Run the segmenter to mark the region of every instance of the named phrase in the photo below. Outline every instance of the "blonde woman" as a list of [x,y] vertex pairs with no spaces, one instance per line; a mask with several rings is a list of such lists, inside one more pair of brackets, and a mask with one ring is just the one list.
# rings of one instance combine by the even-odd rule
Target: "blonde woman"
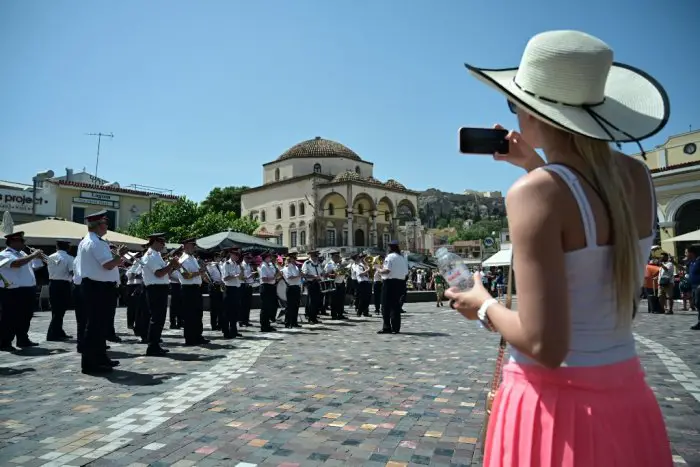
[[[469,319],[480,319],[486,328],[500,333],[510,345],[510,358],[503,370],[503,382],[494,403],[485,446],[484,465],[490,467],[626,467],[671,467],[672,457],[664,422],[653,391],[648,386],[635,349],[632,324],[645,264],[654,236],[656,206],[650,175],[644,164],[610,149],[609,142],[637,142],[660,131],[669,120],[668,95],[654,79],[638,69],[613,62],[613,51],[601,40],[577,31],[556,31],[539,34],[529,41],[518,69],[490,70],[466,65],[476,78],[505,95],[511,110],[517,114],[521,133],[509,132],[510,153],[493,157],[523,168],[528,172],[509,189],[506,202],[518,289],[518,309],[515,313],[494,300],[478,279],[474,288],[466,293],[447,290],[452,306]],[[546,164],[532,148],[541,148],[546,156]]]

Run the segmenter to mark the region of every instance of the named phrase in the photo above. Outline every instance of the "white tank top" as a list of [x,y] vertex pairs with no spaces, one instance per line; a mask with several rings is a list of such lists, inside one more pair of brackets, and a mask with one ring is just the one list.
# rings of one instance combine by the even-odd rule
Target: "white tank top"
[[[576,367],[608,365],[629,359],[637,356],[631,325],[617,327],[617,306],[613,282],[611,257],[612,247],[607,245],[599,246],[597,242],[595,218],[590,204],[579,179],[572,170],[560,165],[551,164],[540,168],[558,175],[569,187],[579,207],[585,232],[586,246],[582,249],[565,253],[565,262],[571,317],[571,329],[570,350],[562,366]],[[639,276],[640,284],[643,277],[645,264],[656,232],[653,227],[651,236],[640,240]],[[522,364],[538,364],[512,347],[510,361]],[[656,218],[654,198],[652,218]],[[653,197],[653,184],[650,177],[651,192]]]

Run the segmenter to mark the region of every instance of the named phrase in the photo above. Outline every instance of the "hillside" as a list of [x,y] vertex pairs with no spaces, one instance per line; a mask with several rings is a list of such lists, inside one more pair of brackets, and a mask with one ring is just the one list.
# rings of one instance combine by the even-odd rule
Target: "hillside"
[[418,199],[420,217],[422,222],[430,227],[435,227],[440,219],[468,219],[483,218],[487,216],[496,216],[501,217],[505,215],[504,198],[486,198],[477,193],[461,194],[446,192],[433,188],[420,192]]

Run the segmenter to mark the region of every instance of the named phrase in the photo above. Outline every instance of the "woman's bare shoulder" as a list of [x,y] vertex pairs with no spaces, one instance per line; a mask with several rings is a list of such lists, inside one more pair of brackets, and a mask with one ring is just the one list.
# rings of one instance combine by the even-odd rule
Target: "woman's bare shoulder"
[[511,186],[507,193],[506,198],[507,203],[530,200],[533,198],[538,198],[556,196],[561,188],[560,183],[555,175],[546,170],[538,169],[523,175]]

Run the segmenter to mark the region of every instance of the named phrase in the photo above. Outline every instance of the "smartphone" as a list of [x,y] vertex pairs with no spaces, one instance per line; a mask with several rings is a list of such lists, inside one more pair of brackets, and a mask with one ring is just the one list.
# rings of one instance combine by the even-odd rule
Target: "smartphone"
[[509,152],[509,143],[506,137],[508,134],[508,130],[503,129],[471,128],[463,127],[459,129],[459,149],[461,153],[466,154],[495,154],[493,153],[506,154]]

